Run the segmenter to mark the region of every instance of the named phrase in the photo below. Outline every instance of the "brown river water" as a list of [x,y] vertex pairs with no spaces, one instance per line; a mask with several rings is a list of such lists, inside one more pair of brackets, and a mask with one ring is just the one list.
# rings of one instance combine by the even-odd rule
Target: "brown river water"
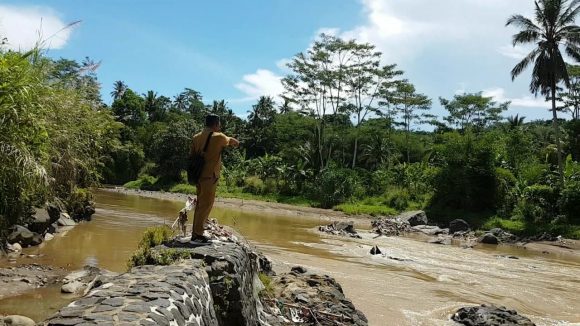
[[[306,266],[310,271],[334,276],[341,284],[346,294],[368,318],[370,325],[454,325],[449,320],[449,315],[461,306],[484,303],[507,306],[530,318],[538,325],[580,325],[580,259],[575,256],[535,253],[519,248],[506,246],[465,249],[455,246],[444,246],[426,243],[424,239],[396,237],[373,239],[370,234],[364,234],[361,241],[331,237],[317,233],[314,228],[324,222],[317,217],[278,215],[233,209],[215,208],[212,215],[222,223],[233,227],[273,260],[276,268],[285,269],[298,264]],[[161,224],[171,224],[184,203],[103,191],[98,191],[96,195],[97,211],[91,222],[80,224],[65,234],[34,248],[26,249],[26,255],[41,255],[36,258],[22,258],[16,263],[37,263],[74,270],[90,263],[117,272],[125,272],[127,259],[135,249],[146,227]],[[69,295],[63,295],[56,285],[0,301],[0,314],[21,314],[40,321],[74,299]],[[375,244],[379,245],[386,257],[368,255],[370,249]],[[507,259],[505,255],[515,255],[520,259]],[[0,263],[3,267],[9,264],[5,261]]]

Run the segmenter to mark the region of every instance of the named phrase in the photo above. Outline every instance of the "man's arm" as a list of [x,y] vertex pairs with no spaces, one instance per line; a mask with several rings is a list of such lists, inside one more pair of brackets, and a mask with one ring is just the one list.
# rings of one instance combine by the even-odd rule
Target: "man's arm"
[[229,140],[227,146],[232,147],[237,147],[241,144],[240,143],[236,138],[230,137],[229,136]]

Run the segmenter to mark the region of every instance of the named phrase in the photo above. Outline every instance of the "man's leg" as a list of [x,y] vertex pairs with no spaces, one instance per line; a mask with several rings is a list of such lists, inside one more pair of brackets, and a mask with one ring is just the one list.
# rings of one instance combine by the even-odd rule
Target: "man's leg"
[[212,209],[214,203],[217,184],[216,180],[213,178],[205,178],[201,180],[197,186],[197,199],[198,201],[195,209],[193,225],[193,229],[192,240],[196,237],[203,236],[204,226],[207,220]]

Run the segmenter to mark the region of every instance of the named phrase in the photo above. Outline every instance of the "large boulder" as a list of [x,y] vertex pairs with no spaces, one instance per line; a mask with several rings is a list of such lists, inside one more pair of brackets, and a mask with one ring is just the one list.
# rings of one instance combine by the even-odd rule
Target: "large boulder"
[[43,237],[39,234],[31,231],[24,227],[19,225],[15,225],[11,230],[11,232],[8,237],[7,240],[9,244],[19,243],[24,247],[30,246],[34,246],[38,245],[43,242]]
[[461,219],[456,219],[452,221],[451,221],[449,225],[449,234],[453,234],[457,232],[466,232],[470,230],[470,226],[469,225],[465,220]]
[[57,222],[58,226],[75,226],[76,224],[76,222],[72,219],[70,217],[67,213],[60,213],[60,216]]
[[437,226],[423,225],[419,225],[411,228],[412,231],[419,232],[429,235],[434,235],[445,234],[449,233],[447,229],[442,229]]
[[408,211],[410,212],[405,212],[396,217],[398,218],[397,219],[408,222],[410,226],[425,225],[429,224],[428,223],[428,219],[426,213],[423,211]]
[[476,326],[498,326],[502,325],[525,326],[536,326],[530,319],[520,315],[515,310],[509,310],[504,307],[498,307],[491,305],[484,305],[475,307],[468,307],[460,308],[456,313],[452,315],[451,319],[463,325]]
[[34,208],[34,214],[31,220],[28,224],[27,227],[30,231],[42,234],[46,231],[53,222],[52,222],[48,212],[42,208]]
[[494,235],[491,233],[485,233],[479,240],[479,242],[486,244],[490,244],[497,245],[499,242],[498,238]]
[[33,320],[27,317],[16,315],[11,315],[3,318],[3,321],[6,326],[35,326],[36,324]]

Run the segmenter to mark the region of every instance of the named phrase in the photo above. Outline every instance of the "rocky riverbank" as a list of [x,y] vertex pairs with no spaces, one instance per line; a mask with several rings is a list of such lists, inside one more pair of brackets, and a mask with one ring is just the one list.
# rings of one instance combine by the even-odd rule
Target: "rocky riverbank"
[[201,245],[190,242],[187,238],[175,238],[151,249],[151,257],[156,257],[156,264],[133,267],[129,273],[108,277],[97,286],[86,286],[86,296],[70,304],[44,323],[46,325],[93,325],[103,323],[139,323],[145,325],[283,325],[299,323],[306,325],[337,325],[336,321],[343,325],[367,325],[366,318],[345,296],[340,285],[332,277],[308,273],[304,268],[296,267],[290,272],[277,275],[271,270],[271,262],[253,247],[240,235],[212,221],[206,231],[212,240],[208,245]]

